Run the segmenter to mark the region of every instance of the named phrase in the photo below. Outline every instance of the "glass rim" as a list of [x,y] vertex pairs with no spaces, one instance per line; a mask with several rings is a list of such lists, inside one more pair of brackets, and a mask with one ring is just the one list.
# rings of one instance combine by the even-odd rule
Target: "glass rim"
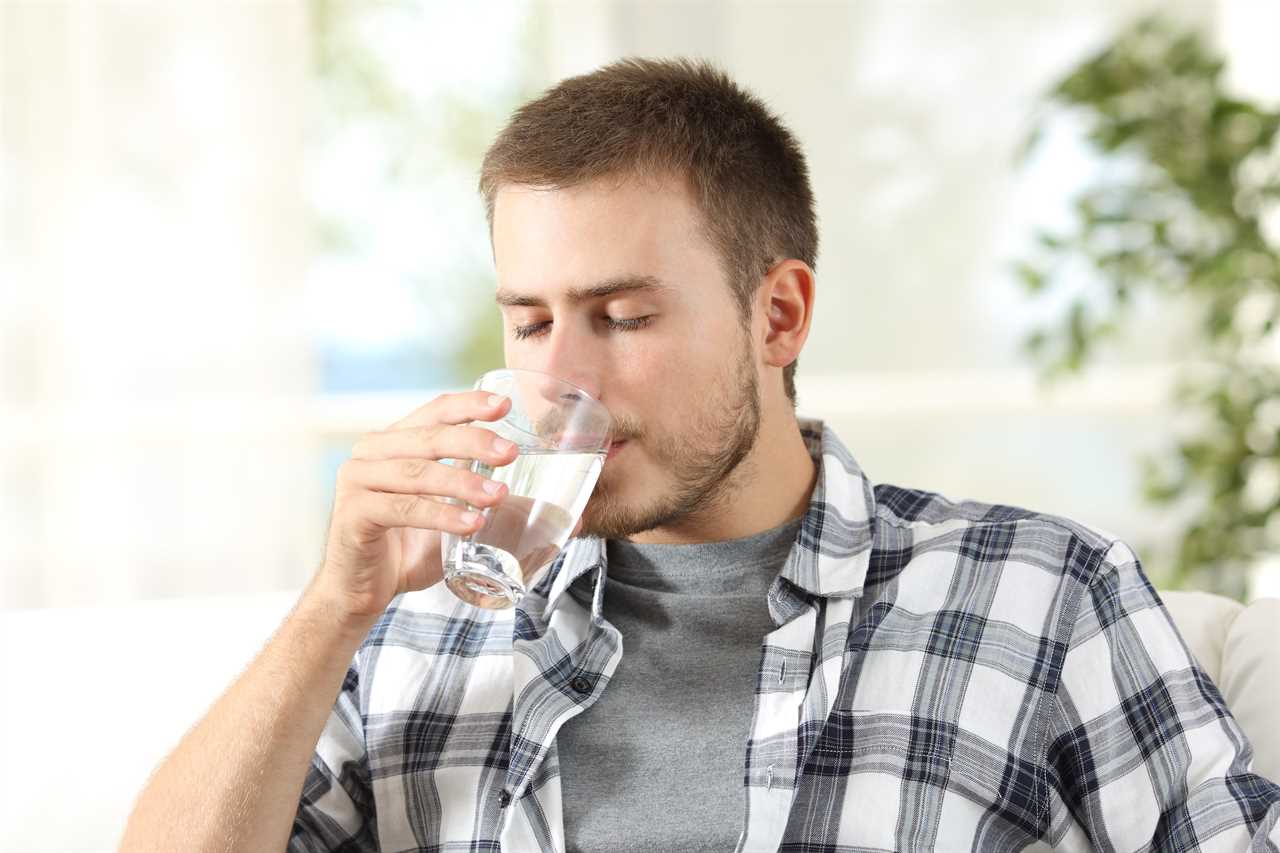
[[577,385],[563,378],[541,371],[525,368],[517,368],[503,367],[485,371],[475,382],[474,387],[478,388],[485,377],[495,374],[506,373],[522,373],[545,377],[580,393],[590,402],[603,408],[608,412],[607,407],[594,395]]
[[[506,377],[518,382],[520,374],[554,382],[557,389],[564,389],[574,392],[576,398],[557,404],[578,407],[591,418],[603,417],[608,425],[603,438],[604,447],[592,452],[605,452],[612,441],[611,437],[614,426],[613,414],[603,402],[576,384],[547,372],[523,368],[502,367],[486,371],[477,378],[473,387],[479,390],[487,377]],[[511,418],[514,409],[499,419],[511,429],[534,440],[536,446],[546,446],[550,439],[546,436],[528,429]],[[592,441],[592,445],[599,443]]]

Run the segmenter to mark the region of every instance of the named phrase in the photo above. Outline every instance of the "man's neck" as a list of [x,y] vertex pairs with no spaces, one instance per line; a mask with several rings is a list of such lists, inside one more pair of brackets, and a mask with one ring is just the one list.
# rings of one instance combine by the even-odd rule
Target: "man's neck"
[[803,515],[807,509],[817,476],[818,470],[806,446],[793,411],[788,407],[784,413],[762,419],[761,428],[751,451],[730,476],[712,504],[675,524],[653,529],[628,537],[631,542],[651,544],[691,544],[744,538],[782,525]]

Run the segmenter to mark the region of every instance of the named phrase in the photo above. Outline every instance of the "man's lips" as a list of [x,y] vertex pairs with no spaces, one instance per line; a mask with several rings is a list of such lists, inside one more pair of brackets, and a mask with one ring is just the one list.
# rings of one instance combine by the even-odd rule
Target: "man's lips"
[[608,451],[607,459],[611,459],[627,444],[627,440],[623,440],[619,441],[615,440],[611,444]]

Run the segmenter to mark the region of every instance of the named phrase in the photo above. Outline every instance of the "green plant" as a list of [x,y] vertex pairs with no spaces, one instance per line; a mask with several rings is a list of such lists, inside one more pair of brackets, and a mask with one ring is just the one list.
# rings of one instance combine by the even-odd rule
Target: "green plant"
[[1195,333],[1184,345],[1187,361],[1176,382],[1175,405],[1198,424],[1189,434],[1174,436],[1170,452],[1141,459],[1145,497],[1161,506],[1191,510],[1178,540],[1166,556],[1162,584],[1196,586],[1243,598],[1250,566],[1261,554],[1280,548],[1280,329],[1280,258],[1268,229],[1280,198],[1280,114],[1228,94],[1221,81],[1224,64],[1194,31],[1183,31],[1156,17],[1139,21],[1056,84],[1024,150],[1033,151],[1048,122],[1068,112],[1084,122],[1088,144],[1108,167],[1103,178],[1074,198],[1074,227],[1066,232],[1039,231],[1034,249],[1014,269],[1031,294],[1068,293],[1081,281],[1071,270],[1089,269],[1088,283],[1054,322],[1031,333],[1024,344],[1049,381],[1082,370],[1108,339],[1120,336],[1139,298],[1179,302],[1196,320]]

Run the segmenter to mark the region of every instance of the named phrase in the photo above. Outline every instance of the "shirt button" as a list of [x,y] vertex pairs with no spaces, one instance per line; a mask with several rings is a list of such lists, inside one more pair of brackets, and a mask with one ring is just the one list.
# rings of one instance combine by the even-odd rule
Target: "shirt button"
[[510,803],[511,799],[511,795],[505,788],[499,792],[499,802],[501,808],[506,808]]
[[581,694],[587,694],[591,692],[593,686],[591,680],[583,676],[579,676],[572,679],[570,685],[573,690]]

